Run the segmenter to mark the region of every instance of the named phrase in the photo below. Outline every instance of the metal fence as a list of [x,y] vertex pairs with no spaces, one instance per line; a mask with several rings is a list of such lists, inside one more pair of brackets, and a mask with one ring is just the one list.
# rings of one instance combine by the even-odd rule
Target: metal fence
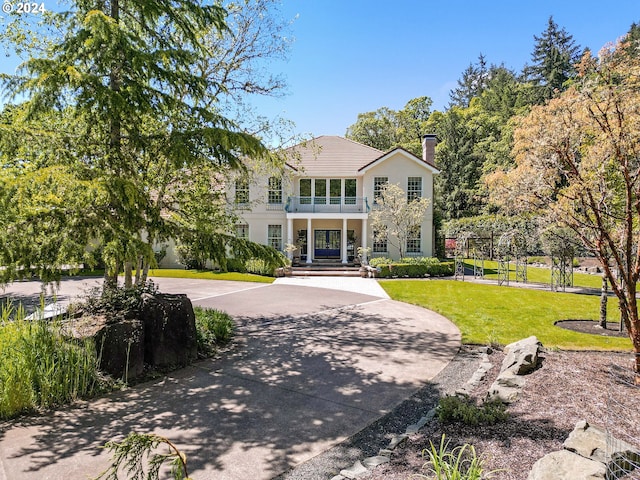
[[[640,480],[640,436],[638,428],[640,417],[639,409],[640,395],[640,386],[634,384],[634,373],[631,367],[626,367],[618,365],[611,365],[609,378],[610,386],[622,386],[623,394],[619,393],[620,389],[609,388],[607,402],[607,458],[611,459],[607,467],[607,480]],[[615,452],[628,451],[629,445],[633,453],[620,456]]]

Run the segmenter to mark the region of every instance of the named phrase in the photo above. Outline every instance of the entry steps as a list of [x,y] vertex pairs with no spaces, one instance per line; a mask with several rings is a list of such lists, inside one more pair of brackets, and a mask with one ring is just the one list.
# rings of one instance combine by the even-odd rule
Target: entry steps
[[307,265],[301,264],[300,265],[291,267],[291,276],[296,277],[323,276],[360,277],[359,266],[337,264],[317,263]]

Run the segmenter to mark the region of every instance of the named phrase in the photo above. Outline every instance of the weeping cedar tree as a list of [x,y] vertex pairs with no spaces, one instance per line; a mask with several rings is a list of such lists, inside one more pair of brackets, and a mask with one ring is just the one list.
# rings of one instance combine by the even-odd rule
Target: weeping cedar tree
[[619,301],[621,316],[634,348],[636,357],[635,363],[636,383],[640,383],[640,320],[638,314],[637,284],[640,277],[640,62],[635,45],[628,38],[605,50],[596,59],[588,52],[582,57],[576,82],[558,97],[541,106],[535,107],[521,122],[515,132],[515,147],[516,167],[507,172],[497,171],[486,179],[492,200],[502,208],[516,212],[525,208],[548,216],[574,231],[585,247],[599,260],[612,290]]
[[[204,76],[197,68],[210,61],[210,52],[203,39],[227,34],[225,10],[217,5],[203,6],[196,2],[160,2],[145,0],[112,0],[108,1],[75,1],[67,12],[49,14],[48,26],[56,25],[62,34],[44,43],[45,49],[22,64],[18,75],[3,76],[4,90],[17,98],[26,98],[12,122],[2,123],[3,187],[34,181],[33,174],[41,168],[60,167],[56,175],[67,175],[67,184],[59,176],[54,193],[60,203],[73,194],[70,186],[90,185],[96,194],[81,207],[65,210],[67,220],[61,220],[54,234],[77,239],[79,244],[93,238],[105,264],[105,288],[117,286],[117,273],[124,267],[129,273],[134,262],[149,265],[153,258],[152,246],[154,241],[178,234],[181,222],[167,220],[165,212],[177,200],[176,192],[185,192],[203,170],[222,172],[242,168],[243,156],[270,161],[274,159],[259,139],[243,131],[215,109],[216,96],[225,91],[224,77]],[[16,139],[16,129],[27,129],[37,124],[52,142],[39,153],[24,154],[28,147],[7,148],[8,138]],[[21,274],[20,265],[32,265],[34,251],[25,257],[25,247],[9,242],[2,247],[2,263],[15,275]],[[55,208],[43,198],[25,195],[25,205],[17,205],[16,219],[25,211],[38,212],[44,217]],[[59,265],[65,258],[51,249],[38,252],[42,264]],[[47,118],[65,117],[64,128],[46,128]],[[10,163],[5,160],[12,151],[22,156]],[[78,259],[78,245],[74,245],[74,255],[67,255],[67,261]],[[48,218],[38,223],[47,236]],[[11,227],[13,217],[3,215],[2,221]],[[2,199],[8,199],[8,189],[3,188]],[[26,48],[16,40],[16,50]]]

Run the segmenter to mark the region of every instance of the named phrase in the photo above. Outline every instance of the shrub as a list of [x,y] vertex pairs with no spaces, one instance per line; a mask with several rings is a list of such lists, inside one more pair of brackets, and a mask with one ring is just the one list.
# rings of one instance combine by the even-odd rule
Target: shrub
[[204,308],[195,306],[194,309],[196,324],[196,332],[198,351],[201,356],[208,356],[215,351],[216,346],[223,345],[229,342],[233,333],[233,320],[227,313],[213,309]]
[[260,259],[250,259],[245,264],[246,272],[258,275],[269,276],[274,276],[274,268],[269,263],[264,260]]
[[382,265],[387,265],[393,263],[393,262],[390,258],[382,257],[374,257],[376,258],[371,258],[368,263],[372,267],[378,267]]
[[380,270],[379,277],[384,278],[400,277],[401,278],[407,277],[412,278],[421,278],[427,276],[438,276],[453,275],[454,271],[454,267],[453,262],[441,262],[436,259],[423,259],[418,263],[394,263],[380,266]]
[[158,288],[152,281],[148,281],[143,285],[130,288],[118,288],[102,290],[101,286],[90,290],[80,307],[90,314],[100,314],[117,315],[126,318],[133,318],[140,310],[142,303],[142,294],[147,293],[154,295],[158,293]]
[[15,311],[10,307],[4,307],[0,319],[0,419],[6,419],[22,413],[69,403],[78,399],[92,395],[101,389],[101,380],[97,365],[97,357],[93,341],[89,339],[82,341],[73,341],[64,336],[61,324],[48,322],[43,320],[25,320],[23,310]]
[[438,420],[443,424],[459,422],[469,426],[486,425],[491,425],[505,420],[509,417],[505,406],[500,400],[489,400],[478,407],[469,397],[451,396],[447,396],[440,399],[437,409]]
[[244,260],[233,258],[226,258],[226,267],[228,272],[247,273],[246,263]]
[[475,449],[472,445],[466,444],[454,448],[449,451],[449,441],[445,441],[445,435],[442,435],[440,444],[438,448],[430,441],[430,449],[423,451],[423,456],[429,455],[428,461],[423,465],[423,471],[427,472],[428,476],[418,475],[419,478],[438,480],[478,480],[491,478],[495,472],[484,472],[484,459],[476,454]]

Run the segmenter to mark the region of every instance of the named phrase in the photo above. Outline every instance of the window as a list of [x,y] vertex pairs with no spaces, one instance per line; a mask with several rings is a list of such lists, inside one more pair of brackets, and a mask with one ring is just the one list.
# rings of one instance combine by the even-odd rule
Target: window
[[268,244],[280,252],[282,249],[282,225],[268,225]]
[[268,204],[282,204],[283,199],[282,188],[282,179],[277,177],[270,177],[268,181]]
[[247,179],[237,179],[235,182],[235,203],[241,205],[249,203],[249,184]]
[[314,198],[314,204],[326,204],[327,190],[327,179],[315,179],[314,182],[315,189]]
[[330,204],[335,205],[339,205],[341,202],[342,191],[341,193],[342,183],[341,179],[330,179],[329,182],[330,200]]
[[387,253],[388,249],[386,232],[374,230],[373,235],[373,242],[372,251],[374,254],[379,253]]
[[249,237],[249,225],[247,224],[237,224],[236,227],[236,237],[240,239],[248,239]]
[[356,205],[356,179],[345,179],[345,205]]
[[381,196],[381,194],[384,189],[388,184],[388,177],[374,177],[374,203],[375,203],[377,199]]
[[418,199],[422,197],[422,177],[408,177],[407,188],[407,198],[408,202]]
[[307,178],[303,178],[305,179],[300,179],[299,183],[300,197],[300,204],[311,204],[312,191],[311,184],[311,179]]
[[406,249],[407,254],[421,254],[421,231],[420,226],[414,226],[410,232],[407,238],[407,242]]

